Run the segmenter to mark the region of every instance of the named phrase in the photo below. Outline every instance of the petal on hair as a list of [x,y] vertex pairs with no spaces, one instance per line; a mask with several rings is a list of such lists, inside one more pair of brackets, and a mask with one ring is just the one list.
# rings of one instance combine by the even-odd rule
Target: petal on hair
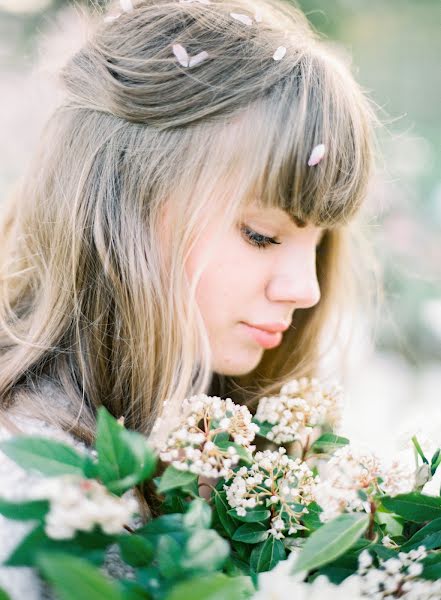
[[258,8],[255,12],[255,21],[258,22],[262,22],[262,14],[260,10]]
[[276,61],[281,60],[285,55],[287,50],[286,47],[282,46],[279,46],[274,53],[273,58]]
[[252,19],[248,16],[244,14],[230,12],[230,16],[244,24],[248,26],[251,26],[253,22],[252,23]]
[[189,66],[189,59],[188,54],[185,48],[180,44],[173,44],[172,49],[173,47],[173,52],[178,61],[182,66],[187,67]]
[[205,51],[203,51],[190,58],[188,67],[192,67],[195,66],[200,63],[208,57],[208,53]]
[[133,11],[133,7],[132,0],[120,0],[120,5],[123,11],[128,12],[129,12]]
[[117,19],[121,16],[121,13],[118,13],[114,15],[109,15],[105,17],[104,17],[103,21],[106,22],[111,22]]
[[317,144],[313,149],[309,158],[308,162],[308,166],[314,166],[320,162],[323,157],[325,153],[325,145],[323,144]]

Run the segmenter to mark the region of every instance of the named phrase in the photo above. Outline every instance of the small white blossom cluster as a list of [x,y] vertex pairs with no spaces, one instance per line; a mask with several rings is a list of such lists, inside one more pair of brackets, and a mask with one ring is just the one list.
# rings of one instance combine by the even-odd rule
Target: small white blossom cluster
[[[411,491],[413,487],[415,478],[414,473],[407,464],[401,464],[394,460],[389,464],[380,460],[374,453],[358,449],[348,444],[336,451],[328,461],[319,467],[320,480],[316,485],[314,492],[316,500],[323,510],[319,517],[323,522],[331,519],[343,512],[365,511],[370,512],[369,496],[379,493],[394,495]],[[364,492],[366,496],[364,500],[359,494]]]
[[359,566],[357,574],[360,582],[360,588],[365,596],[372,599],[379,600],[398,597],[407,600],[435,600],[441,598],[441,582],[418,579],[423,570],[422,560],[428,555],[424,546],[419,547],[407,553],[399,551],[396,556],[385,560],[380,558],[378,567],[373,566],[373,558],[366,549],[359,556]]
[[[224,485],[228,502],[231,507],[236,509],[238,516],[246,516],[246,508],[254,508],[259,505],[264,505],[271,508],[272,515],[270,532],[275,538],[280,539],[285,537],[284,532],[290,535],[303,528],[299,521],[302,514],[308,512],[306,506],[299,511],[295,505],[306,505],[313,501],[312,489],[314,484],[313,474],[305,462],[298,459],[292,459],[287,456],[285,448],[280,448],[276,451],[266,450],[262,452],[255,452],[253,464],[249,467],[242,467],[225,479],[230,482]],[[286,519],[282,519],[282,512]]]
[[138,503],[131,493],[127,492],[121,497],[111,494],[105,487],[97,481],[73,475],[63,475],[63,476],[44,479],[37,483],[32,490],[32,499],[47,499],[50,503],[50,509],[45,518],[45,532],[52,539],[69,539],[74,537],[76,531],[90,532],[99,525],[105,534],[119,534],[130,521],[139,508]]
[[259,573],[257,590],[250,600],[365,600],[365,596],[360,592],[360,581],[358,576],[351,576],[347,578],[338,585],[332,584],[325,575],[317,576],[311,584],[303,581],[307,573],[303,572],[292,575],[293,566],[298,556],[297,551],[292,551],[287,559],[281,561],[270,571]]
[[288,443],[298,440],[304,443],[308,436],[316,426],[322,426],[326,424],[333,428],[339,425],[341,414],[341,387],[338,383],[326,386],[316,379],[303,377],[299,379],[295,379],[282,386],[280,393],[276,396],[264,397],[259,402],[255,417],[257,421],[269,423],[273,426],[266,437],[277,444]]
[[231,468],[237,465],[239,461],[239,456],[236,449],[232,445],[224,449],[218,447],[213,439],[217,434],[228,433],[234,442],[251,452],[256,449],[251,443],[259,429],[252,421],[252,416],[247,407],[235,404],[230,398],[222,399],[216,396],[208,396],[203,393],[184,400],[182,407],[182,420],[180,426],[172,431],[159,451],[160,460],[171,463],[175,468],[192,472],[206,477],[215,478],[225,476]]

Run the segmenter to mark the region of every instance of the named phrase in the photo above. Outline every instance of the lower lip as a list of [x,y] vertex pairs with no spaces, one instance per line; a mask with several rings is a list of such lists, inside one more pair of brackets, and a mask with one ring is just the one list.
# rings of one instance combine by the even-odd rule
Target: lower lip
[[262,347],[266,349],[270,349],[275,347],[279,345],[282,340],[282,332],[271,333],[251,326],[245,323],[242,323],[246,328],[249,333],[257,343],[259,343]]

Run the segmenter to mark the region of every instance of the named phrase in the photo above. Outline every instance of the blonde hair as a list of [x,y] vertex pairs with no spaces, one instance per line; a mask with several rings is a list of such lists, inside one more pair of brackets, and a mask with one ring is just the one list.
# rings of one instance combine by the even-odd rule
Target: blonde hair
[[[319,343],[329,319],[372,295],[369,276],[373,262],[366,260],[362,221],[358,221],[375,157],[374,128],[377,122],[372,102],[352,77],[349,60],[317,34],[297,7],[282,0],[195,2],[138,0],[132,10],[106,21],[101,14],[89,15],[93,32],[82,48],[67,62],[60,74],[67,95],[45,126],[41,142],[28,173],[2,212],[0,266],[0,396],[5,407],[39,389],[39,381],[50,380],[69,396],[69,408],[46,415],[89,442],[94,438],[94,410],[103,403],[116,417],[124,415],[126,427],[149,434],[166,398],[172,405],[191,395],[219,391],[251,406],[256,398],[274,392],[290,378],[315,375],[321,358],[327,351]],[[298,219],[298,224],[309,223],[328,228],[317,252],[317,270],[322,300],[311,309],[297,310],[280,346],[266,353],[258,367],[245,377],[227,377],[210,372],[210,346],[194,296],[202,266],[191,283],[185,279],[184,262],[207,222],[217,216],[220,233],[232,225],[246,202],[257,199],[265,205],[282,208]],[[206,49],[208,58],[193,68],[182,67],[171,50],[177,42],[192,56]],[[327,153],[318,166],[307,166],[312,148],[324,142]],[[258,8],[263,20],[247,25],[230,16],[230,12],[253,16]],[[163,215],[170,219],[170,247],[163,243]],[[279,45],[288,49],[281,61],[272,58]],[[38,412],[38,403],[32,399],[28,410]]]

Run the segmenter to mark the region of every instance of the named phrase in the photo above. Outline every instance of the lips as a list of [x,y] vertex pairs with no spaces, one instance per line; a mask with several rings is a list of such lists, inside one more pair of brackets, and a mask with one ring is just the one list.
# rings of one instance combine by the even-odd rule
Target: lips
[[256,327],[250,325],[246,323],[242,323],[248,334],[261,346],[266,349],[270,349],[275,347],[279,345],[282,340],[282,331],[277,331],[273,332]]

